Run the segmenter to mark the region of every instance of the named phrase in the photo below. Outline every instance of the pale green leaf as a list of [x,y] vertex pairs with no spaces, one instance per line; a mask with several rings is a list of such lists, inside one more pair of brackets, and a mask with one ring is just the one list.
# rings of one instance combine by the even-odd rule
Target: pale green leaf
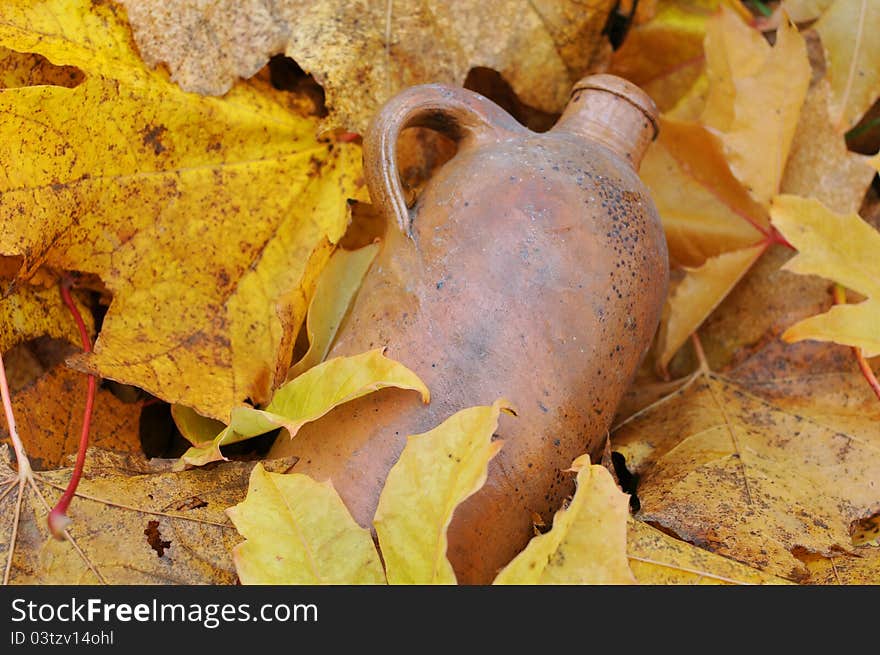
[[225,424],[218,420],[203,416],[191,408],[180,404],[172,404],[171,409],[171,416],[182,436],[196,446],[203,443],[213,441],[220,432],[224,430]]
[[255,436],[279,427],[284,427],[292,438],[304,424],[316,420],[337,406],[383,388],[392,387],[417,391],[421,394],[423,402],[428,403],[430,398],[428,389],[415,373],[401,364],[384,356],[384,347],[353,356],[334,358],[316,366],[280,387],[264,411],[242,406],[233,410],[230,427],[242,435]]
[[379,249],[381,244],[375,243],[353,251],[338,249],[333,254],[320,275],[307,314],[306,325],[309,347],[305,355],[291,367],[286,379],[291,380],[324,360],[346,313]]
[[314,367],[280,387],[265,410],[244,406],[233,409],[229,426],[214,437],[212,441],[190,449],[182,456],[183,463],[201,465],[224,458],[220,451],[220,447],[282,428],[286,429],[292,439],[302,426],[321,417],[337,406],[383,388],[394,387],[418,391],[426,404],[430,398],[428,389],[415,373],[401,364],[384,356],[383,349],[376,349],[358,355],[331,359]]

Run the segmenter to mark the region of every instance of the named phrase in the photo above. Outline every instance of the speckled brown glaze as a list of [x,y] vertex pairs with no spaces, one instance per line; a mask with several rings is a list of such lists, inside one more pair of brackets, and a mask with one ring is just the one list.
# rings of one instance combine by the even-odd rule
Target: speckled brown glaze
[[[566,112],[551,132],[532,133],[488,100],[466,90],[435,85],[415,87],[389,101],[365,135],[365,163],[371,195],[392,223],[383,246],[329,356],[349,355],[388,345],[388,355],[413,369],[429,385],[433,401],[425,407],[414,392],[387,389],[342,406],[301,431],[293,440],[280,439],[272,454],[300,457],[294,471],[331,479],[358,522],[369,527],[385,477],[411,434],[427,431],[460,409],[506,397],[515,405],[518,417],[502,416],[498,432],[505,445],[491,464],[487,484],[457,510],[449,531],[449,555],[461,583],[487,583],[532,538],[537,518],[548,524],[574,486],[566,468],[584,451],[598,455],[618,403],[651,343],[668,285],[667,251],[658,215],[636,171],[645,148],[655,136],[655,108],[644,92],[617,77],[603,75],[586,78],[576,85]],[[413,209],[406,208],[398,180],[394,145],[401,129],[414,125],[434,127],[460,140],[458,154],[432,178]]]

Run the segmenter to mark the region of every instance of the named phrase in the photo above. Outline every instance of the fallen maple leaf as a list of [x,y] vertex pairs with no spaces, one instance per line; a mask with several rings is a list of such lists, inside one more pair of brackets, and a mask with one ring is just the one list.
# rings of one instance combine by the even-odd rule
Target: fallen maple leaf
[[778,192],[796,192],[817,197],[848,209],[858,206],[873,175],[864,157],[847,152],[842,138],[832,129],[824,104],[829,90],[821,79],[808,90],[810,70],[803,39],[786,19],[778,29],[775,47],[769,46],[759,32],[746,26],[733,12],[725,9],[708,22],[705,46],[708,79],[704,92],[694,98],[684,120],[677,111],[661,119],[661,137],[647,152],[640,174],[652,191],[667,234],[672,265],[685,266],[684,282],[671,289],[657,350],[657,363],[663,368],[773,242],[781,242],[768,221],[769,203]]
[[755,200],[766,207],[773,195],[778,192],[800,113],[810,80],[810,69],[804,39],[788,20],[784,20],[777,31],[775,44],[771,47],[758,31],[748,26],[730,10],[723,8],[720,17],[708,23],[705,47],[709,88],[700,122],[719,134],[731,170]]
[[827,80],[820,79],[810,87],[803,105],[780,187],[782,193],[814,198],[838,212],[855,212],[859,210],[866,192],[875,174],[870,165],[870,160],[847,149],[846,142],[834,128],[829,113],[830,86]]
[[[321,417],[337,406],[383,388],[394,387],[418,391],[426,404],[430,398],[429,391],[422,381],[410,370],[401,364],[384,356],[384,349],[377,349],[354,356],[333,358],[310,369],[279,388],[264,410],[239,405],[233,409],[229,425],[207,443],[197,443],[181,457],[182,464],[201,465],[226,458],[220,452],[220,447],[267,433],[283,427],[292,439],[302,426]],[[200,422],[199,432],[203,435],[206,429]]]
[[[690,120],[668,117],[661,119],[661,137],[647,152],[640,173],[655,199],[669,242],[671,263],[690,267],[683,282],[671,291],[658,346],[658,363],[662,368],[748,270],[772,239],[765,202],[778,189],[809,78],[809,66],[803,41],[795,28],[787,23],[779,28],[776,47],[770,47],[759,33],[742,22],[733,12],[723,7],[721,12],[708,21],[705,45],[708,84],[698,112],[695,107],[688,111],[698,117]],[[752,125],[756,106],[774,117]],[[775,149],[771,157],[765,155],[768,144]],[[711,277],[723,273],[716,281]]]
[[681,538],[764,571],[793,580],[805,580],[808,571],[794,553],[804,550],[828,556],[852,550],[849,533],[850,522],[880,511],[880,496],[874,482],[880,478],[880,442],[875,434],[869,441],[831,428],[755,396],[743,385],[701,368],[684,387],[621,424],[612,435],[613,448],[625,456],[628,468],[641,478],[638,491],[641,507],[638,518],[663,526]]
[[403,10],[392,3],[335,0],[319,2],[222,1],[206,12],[202,3],[186,0],[157,3],[151,0],[122,0],[128,11],[142,55],[152,65],[164,61],[185,90],[211,94],[224,94],[237,77],[250,77],[274,54],[284,52],[315,78],[326,90],[330,124],[361,132],[380,104],[407,86],[428,82],[463,84],[470,68],[482,66],[500,71],[525,103],[546,111],[560,111],[568,99],[571,86],[608,48],[601,34],[615,0],[558,0],[537,4],[523,0],[506,0],[487,3],[474,0],[451,3],[409,2]]
[[771,211],[771,217],[774,225],[798,251],[797,255],[785,265],[785,269],[796,273],[817,275],[834,280],[868,297],[861,303],[836,306],[824,314],[806,319],[790,327],[782,337],[789,341],[812,339],[828,341],[860,348],[868,358],[880,354],[880,268],[877,264],[876,254],[880,249],[880,234],[856,214],[838,214],[829,210],[816,200],[786,195],[775,197]]
[[[429,432],[412,436],[386,481],[374,522],[385,567],[384,574],[368,531],[357,525],[329,481],[321,484],[302,474],[266,474],[258,464],[252,474],[247,500],[227,511],[246,541],[235,548],[236,567],[244,584],[326,583],[345,584],[375,584],[387,581],[392,584],[455,584],[456,576],[446,556],[446,531],[456,508],[485,482],[488,463],[503,445],[492,438],[501,412],[510,412],[503,399],[490,406],[474,407],[460,411]],[[586,454],[571,465],[578,474],[577,490],[567,507],[556,513],[550,531],[534,538],[523,552],[498,574],[495,584],[523,584],[634,583],[627,561],[627,495],[619,491],[606,469],[590,463]],[[641,561],[646,582],[659,580],[658,567],[667,580],[671,569],[675,580],[691,582],[699,576],[728,581],[771,581],[771,577],[715,556],[688,545],[655,547],[643,531],[629,558]]]
[[880,585],[880,548],[873,546],[865,546],[856,549],[850,554],[843,554],[833,557],[824,557],[817,555],[803,555],[802,557],[810,575],[808,584],[837,585]]
[[880,67],[876,66],[880,58],[880,41],[875,37],[880,31],[880,5],[874,0],[835,0],[824,11],[814,27],[820,35],[828,63],[827,76],[831,85],[830,111],[832,123],[839,132],[844,132],[855,125],[880,94]]
[[639,584],[651,585],[668,584],[791,584],[786,580],[776,577],[674,538],[647,524],[640,521],[629,520],[627,527],[627,553],[630,567]]
[[267,473],[259,462],[251,473],[247,497],[244,501],[226,511],[237,529],[246,540],[233,549],[234,562],[242,584],[385,584],[385,575],[369,531],[356,524],[330,482],[319,483],[304,475]]
[[626,526],[629,513],[629,496],[620,491],[607,469],[599,465],[590,465],[589,455],[584,455],[573,462],[571,469],[577,473],[577,488],[573,497],[566,507],[554,514],[552,530],[532,539],[523,551],[498,573],[492,584],[634,584],[636,580],[627,562]]
[[[446,556],[446,531],[456,507],[485,483],[488,462],[500,449],[501,441],[491,441],[501,412],[511,412],[503,400],[490,405],[463,409],[426,434],[413,435],[387,478],[374,521],[385,569],[383,573],[368,531],[358,527],[329,481],[321,484],[302,474],[272,476],[255,469],[246,500],[228,512],[247,541],[235,550],[235,561],[243,582],[319,581],[352,584],[388,581],[393,584],[411,582],[454,585],[456,577]],[[288,538],[279,540],[274,529],[260,529],[280,524]]]
[[[16,584],[231,584],[237,580],[230,552],[239,538],[223,511],[242,499],[253,463],[229,463],[208,471],[195,470],[178,473],[168,472],[171,462],[148,462],[141,457],[123,456],[97,450],[89,452],[85,473],[70,511],[73,520],[63,541],[51,538],[45,521],[51,504],[64,488],[70,475],[69,469],[33,473],[33,482],[23,486],[19,509],[17,474],[10,468],[8,447],[2,446],[0,450],[0,556],[5,568],[5,581]],[[272,463],[281,467],[290,464],[279,461]]]
[[704,126],[692,121],[682,121],[661,117],[659,138],[648,149],[640,170],[640,176],[650,188],[666,233],[671,265],[697,267],[705,263],[708,258],[754,245],[765,236],[770,222],[766,208],[753,200],[731,171],[723,155],[720,139]]
[[645,90],[657,104],[660,110],[665,112],[672,109],[704,72],[705,62],[703,43],[708,20],[722,6],[729,7],[745,20],[751,19],[751,13],[737,0],[659,0],[656,4],[656,11],[645,21],[632,27],[621,47],[613,53],[609,72],[627,78]]
[[247,398],[265,403],[289,367],[294,337],[304,316],[313,281],[349,222],[346,198],[357,195],[361,152],[356,145],[316,139],[317,121],[291,112],[283,95],[261,80],[235,86],[222,100],[182,92],[163,72],[148,70],[138,56],[122,12],[115,4],[54,0],[37,4],[19,0],[5,3],[0,47],[42,55],[56,64],[78,67],[86,78],[75,88],[47,85],[4,90],[0,102],[0,157],[17,163],[0,177],[1,253],[24,257],[20,278],[29,278],[40,264],[98,274],[114,296],[92,355],[78,359],[78,366],[105,377],[136,385],[167,401],[185,404],[208,416],[228,420],[230,408]]

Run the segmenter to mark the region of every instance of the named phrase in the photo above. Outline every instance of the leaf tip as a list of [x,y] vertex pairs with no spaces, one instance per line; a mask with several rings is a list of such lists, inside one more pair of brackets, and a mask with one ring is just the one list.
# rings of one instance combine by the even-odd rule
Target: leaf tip
[[518,413],[515,407],[507,398],[502,397],[493,402],[493,407],[500,413],[505,413],[514,417],[518,417]]
[[582,470],[591,466],[591,462],[590,457],[588,453],[584,453],[578,457],[572,462],[571,467],[566,471],[578,473]]

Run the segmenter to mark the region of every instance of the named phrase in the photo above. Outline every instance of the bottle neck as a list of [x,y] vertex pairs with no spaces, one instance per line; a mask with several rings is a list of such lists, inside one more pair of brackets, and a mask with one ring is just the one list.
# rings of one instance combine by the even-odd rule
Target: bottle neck
[[560,119],[554,127],[553,131],[565,131],[602,144],[617,154],[637,171],[646,150],[657,134],[657,109],[647,94],[628,82],[610,75],[596,75],[581,80],[572,92],[572,97]]

